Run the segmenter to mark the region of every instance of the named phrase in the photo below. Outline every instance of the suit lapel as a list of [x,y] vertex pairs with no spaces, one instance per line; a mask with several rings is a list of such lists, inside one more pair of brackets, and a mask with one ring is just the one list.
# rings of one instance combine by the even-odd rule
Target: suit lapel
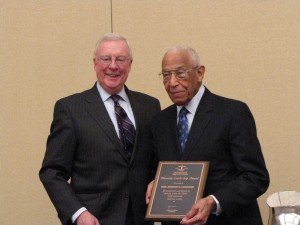
[[[168,118],[169,120],[168,124],[170,124],[170,126],[167,126],[171,129],[168,131],[168,135],[171,135],[167,138],[170,140],[176,140],[175,143],[176,143],[173,150],[172,149],[173,153],[172,154],[176,153],[176,157],[179,161],[182,156],[181,150],[179,142],[179,140],[178,135],[179,137],[177,122],[177,109],[176,105],[173,105],[172,111],[170,117]],[[175,120],[175,124],[174,122]]]
[[204,94],[199,104],[192,124],[187,141],[185,150],[182,156],[182,160],[187,160],[190,154],[194,149],[198,141],[201,141],[201,137],[205,129],[211,118],[209,112],[213,109],[212,104],[211,97],[211,93],[206,89]]
[[125,152],[124,152],[122,143],[118,137],[113,124],[105,107],[103,102],[102,101],[98,91],[96,87],[96,85],[94,85],[92,89],[88,92],[87,92],[85,100],[86,102],[86,109],[91,116],[103,130],[107,135],[107,136],[116,146],[120,151],[121,154],[126,158]]
[[[164,138],[168,144],[166,144],[166,147],[164,151],[168,151],[168,153],[170,156],[174,156],[174,158],[172,158],[172,161],[177,161],[181,160],[182,155],[181,150],[179,144],[178,132],[177,121],[177,109],[176,105],[172,105],[170,109],[169,108],[168,116],[164,122],[164,126],[163,128],[164,130],[163,135],[164,133]],[[170,140],[169,142],[166,140]]]
[[125,90],[130,102],[130,103],[134,116],[136,128],[136,133],[135,142],[131,158],[130,163],[131,163],[134,158],[135,155],[137,150],[136,148],[137,144],[137,141],[139,137],[139,131],[141,123],[143,123],[144,119],[144,112],[145,114],[144,108],[145,106],[143,102],[140,102],[134,97],[134,93],[131,91],[125,86]]

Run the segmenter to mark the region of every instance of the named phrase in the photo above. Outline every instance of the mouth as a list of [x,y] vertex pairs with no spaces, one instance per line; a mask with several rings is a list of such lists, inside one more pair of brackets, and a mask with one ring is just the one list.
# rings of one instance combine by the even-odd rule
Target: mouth
[[173,95],[177,95],[183,93],[183,91],[171,91],[170,93]]
[[105,75],[113,78],[118,77],[121,75],[117,74],[107,74]]
[[174,98],[181,98],[184,94],[184,92],[182,91],[174,91],[170,92],[170,95]]

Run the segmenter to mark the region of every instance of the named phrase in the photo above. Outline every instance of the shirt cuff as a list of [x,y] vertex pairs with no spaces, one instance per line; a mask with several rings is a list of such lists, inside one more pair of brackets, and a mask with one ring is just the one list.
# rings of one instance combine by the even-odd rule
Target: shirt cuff
[[82,212],[86,211],[88,210],[84,207],[81,208],[75,212],[71,218],[73,224],[74,222],[75,224],[76,219],[79,217]]
[[219,216],[222,212],[223,211],[221,206],[219,202],[215,196],[214,195],[210,195],[214,200],[216,204],[216,211],[211,213],[214,214],[217,216]]

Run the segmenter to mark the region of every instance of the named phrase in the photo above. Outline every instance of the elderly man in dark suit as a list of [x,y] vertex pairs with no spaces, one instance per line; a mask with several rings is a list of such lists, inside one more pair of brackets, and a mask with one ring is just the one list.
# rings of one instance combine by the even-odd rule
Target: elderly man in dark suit
[[[208,90],[202,83],[206,67],[200,64],[198,53],[192,48],[185,46],[176,46],[167,51],[163,57],[161,74],[166,91],[174,104],[164,110],[155,117],[152,127],[154,150],[157,160],[162,161],[210,161],[210,166],[203,198],[197,201],[190,210],[180,222],[163,222],[162,225],[175,225],[179,224],[194,225],[204,224],[209,225],[262,225],[262,220],[257,202],[257,198],[267,190],[269,183],[269,175],[264,160],[259,141],[257,137],[254,119],[249,109],[245,103],[215,95]],[[148,187],[146,198],[148,202],[152,192],[153,182],[151,182]]]
[[55,105],[53,121],[51,127],[51,132],[48,138],[46,151],[42,167],[39,173],[40,178],[47,192],[57,211],[62,224],[93,225],[134,225],[151,224],[144,221],[146,205],[144,198],[147,186],[151,179],[152,155],[146,143],[149,124],[153,116],[160,111],[160,105],[158,100],[150,96],[130,90],[124,85],[131,69],[132,55],[128,42],[125,38],[117,34],[109,33],[104,36],[97,44],[94,55],[94,67],[98,81],[91,89],[59,100]]

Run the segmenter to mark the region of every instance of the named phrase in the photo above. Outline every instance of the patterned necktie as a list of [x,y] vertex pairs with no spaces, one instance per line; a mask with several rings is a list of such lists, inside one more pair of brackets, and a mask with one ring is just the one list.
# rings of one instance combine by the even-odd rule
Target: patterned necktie
[[182,153],[184,150],[188,135],[188,123],[187,116],[186,116],[189,111],[184,107],[183,106],[179,113],[178,118],[179,116],[178,123],[179,141]]
[[135,129],[133,124],[130,120],[124,109],[121,107],[118,101],[121,99],[123,99],[118,95],[112,95],[111,98],[113,99],[116,116],[119,129],[119,132],[120,138],[123,144],[125,152],[131,155],[132,152],[135,139]]

